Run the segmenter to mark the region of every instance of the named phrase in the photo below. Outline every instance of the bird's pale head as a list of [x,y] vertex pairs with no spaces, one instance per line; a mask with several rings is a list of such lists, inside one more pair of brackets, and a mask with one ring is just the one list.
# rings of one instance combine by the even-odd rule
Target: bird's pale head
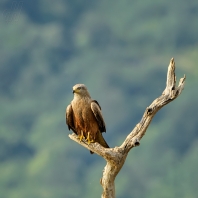
[[73,86],[73,91],[74,95],[79,96],[91,97],[90,96],[86,86],[83,84],[75,84],[77,85]]

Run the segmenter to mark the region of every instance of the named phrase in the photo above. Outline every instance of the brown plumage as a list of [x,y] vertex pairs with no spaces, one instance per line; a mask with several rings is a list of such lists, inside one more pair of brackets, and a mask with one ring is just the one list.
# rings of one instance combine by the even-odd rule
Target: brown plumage
[[106,148],[109,148],[108,144],[107,144],[102,135],[102,132],[106,132],[106,129],[104,120],[101,112],[101,108],[99,104],[96,100],[92,100],[88,91],[85,85],[83,84],[78,84],[73,87],[74,98],[73,99],[66,109],[66,123],[68,126],[69,130],[72,129],[79,137],[81,141],[84,137],[88,142],[89,145],[92,142],[97,142]]

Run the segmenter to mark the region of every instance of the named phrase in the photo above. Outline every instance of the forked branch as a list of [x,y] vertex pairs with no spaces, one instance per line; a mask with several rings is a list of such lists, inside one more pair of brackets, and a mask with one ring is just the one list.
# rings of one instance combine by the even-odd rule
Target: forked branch
[[166,87],[161,96],[157,98],[153,101],[149,107],[147,107],[145,111],[141,120],[127,137],[120,147],[110,148],[108,149],[103,147],[97,143],[93,143],[88,145],[86,141],[80,141],[75,134],[70,134],[69,137],[86,148],[90,150],[104,158],[107,162],[103,172],[103,176],[100,182],[103,188],[102,198],[115,198],[115,187],[114,182],[117,175],[123,166],[127,156],[128,152],[134,147],[139,145],[142,137],[144,136],[149,125],[155,115],[161,108],[169,103],[178,97],[181,93],[184,87],[186,76],[180,79],[178,87],[177,85],[176,87],[175,65],[174,59],[172,58],[168,67]]

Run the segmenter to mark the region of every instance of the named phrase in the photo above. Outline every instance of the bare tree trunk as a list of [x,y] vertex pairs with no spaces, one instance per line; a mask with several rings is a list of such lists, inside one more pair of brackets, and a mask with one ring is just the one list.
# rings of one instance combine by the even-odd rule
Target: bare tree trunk
[[102,198],[115,198],[115,186],[114,182],[117,175],[121,169],[124,164],[129,151],[134,147],[140,145],[140,139],[144,136],[147,129],[150,123],[155,115],[161,108],[175,99],[180,95],[184,87],[186,77],[181,78],[177,87],[176,87],[175,64],[174,59],[172,58],[168,67],[166,87],[161,96],[154,100],[149,107],[147,107],[145,111],[141,120],[127,137],[120,147],[110,148],[105,148],[101,146],[101,145],[97,143],[93,143],[88,145],[86,141],[80,141],[78,137],[74,134],[70,134],[69,137],[86,148],[90,150],[104,158],[108,162],[104,168],[103,175],[100,181],[103,188]]

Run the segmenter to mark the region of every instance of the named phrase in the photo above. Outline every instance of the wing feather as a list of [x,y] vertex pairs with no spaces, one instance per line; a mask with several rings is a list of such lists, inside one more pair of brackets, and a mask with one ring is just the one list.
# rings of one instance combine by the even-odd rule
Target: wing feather
[[92,100],[91,105],[92,112],[93,112],[95,117],[97,121],[99,126],[100,132],[106,132],[106,128],[104,120],[102,115],[101,108],[99,104],[96,100]]
[[66,119],[66,123],[68,126],[69,131],[71,128],[73,132],[77,134],[76,130],[75,129],[74,123],[73,112],[72,105],[71,104],[67,106],[66,111],[66,116],[65,114]]

